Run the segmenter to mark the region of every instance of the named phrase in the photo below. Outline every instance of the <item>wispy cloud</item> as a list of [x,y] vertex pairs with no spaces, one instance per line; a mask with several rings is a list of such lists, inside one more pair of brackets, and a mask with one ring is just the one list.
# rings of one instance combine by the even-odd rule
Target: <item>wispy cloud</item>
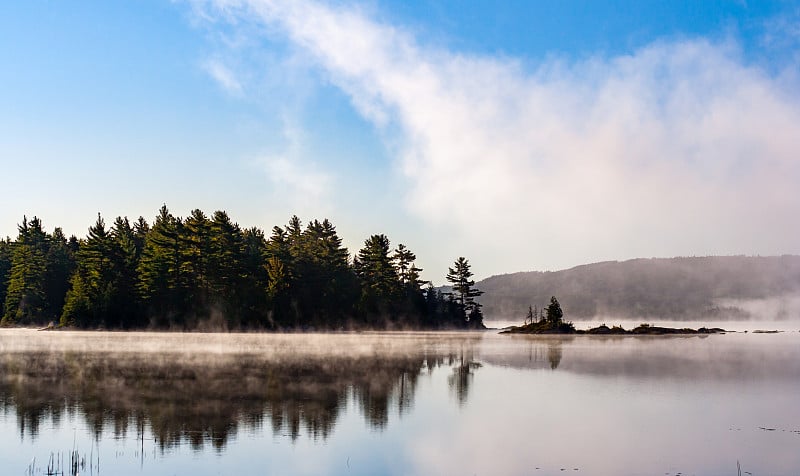
[[[796,63],[800,62],[800,7],[794,7],[793,9],[781,13],[765,21],[763,27],[763,32],[760,38],[761,48],[789,58]],[[797,74],[796,67],[794,73]]]
[[307,164],[302,164],[298,162],[296,158],[291,158],[286,155],[279,155],[265,158],[264,163],[270,179],[276,184],[290,188],[292,192],[298,199],[302,198],[313,203],[318,203],[321,198],[326,195],[328,191],[329,177],[325,174],[307,168]]
[[321,169],[319,165],[303,158],[302,150],[303,138],[303,130],[286,119],[283,134],[287,141],[286,147],[279,153],[264,156],[257,161],[263,166],[268,178],[272,182],[275,192],[274,196],[280,199],[293,207],[292,213],[310,213],[314,216],[319,213],[328,210],[332,180],[331,176]]
[[222,0],[211,3],[229,18],[257,19],[305,51],[334,83],[349,95],[355,108],[379,128],[391,122],[402,134],[397,160],[408,182],[407,207],[424,219],[450,226],[472,247],[493,252],[500,267],[554,267],[596,259],[654,255],[800,252],[800,193],[800,98],[797,85],[744,62],[735,41],[721,43],[698,39],[656,43],[619,57],[598,57],[580,61],[552,60],[530,70],[511,60],[467,55],[421,46],[410,32],[375,20],[355,6],[308,1]]
[[234,95],[241,95],[243,92],[243,88],[241,83],[237,78],[235,73],[222,62],[217,59],[209,59],[203,63],[203,67],[206,72],[227,92]]

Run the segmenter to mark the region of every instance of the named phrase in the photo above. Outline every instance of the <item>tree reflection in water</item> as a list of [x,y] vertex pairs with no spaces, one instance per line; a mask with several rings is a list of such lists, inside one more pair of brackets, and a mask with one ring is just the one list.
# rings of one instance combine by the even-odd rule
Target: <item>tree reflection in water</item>
[[469,383],[476,366],[469,354],[425,351],[421,353],[353,356],[335,355],[260,356],[256,354],[235,355],[231,354],[201,358],[185,353],[157,353],[25,352],[0,354],[0,409],[16,413],[21,438],[38,436],[42,422],[48,420],[59,426],[65,414],[84,418],[98,440],[109,428],[116,438],[124,438],[132,429],[140,439],[148,426],[162,450],[185,442],[198,450],[208,443],[221,450],[239,429],[260,430],[267,423],[274,433],[295,440],[303,433],[314,439],[325,439],[330,435],[341,412],[352,398],[371,428],[380,430],[386,427],[393,406],[402,417],[412,406],[419,375],[442,366],[454,366],[450,382],[461,404],[466,401]]
[[548,352],[548,360],[550,364],[550,368],[553,370],[557,369],[561,361],[562,357],[562,343],[559,339],[548,343],[547,354]]
[[472,351],[468,351],[454,357],[450,364],[453,368],[452,373],[448,378],[448,383],[450,387],[451,391],[453,391],[460,406],[465,404],[468,398],[470,385],[474,374],[473,370],[481,367],[481,364],[473,359]]

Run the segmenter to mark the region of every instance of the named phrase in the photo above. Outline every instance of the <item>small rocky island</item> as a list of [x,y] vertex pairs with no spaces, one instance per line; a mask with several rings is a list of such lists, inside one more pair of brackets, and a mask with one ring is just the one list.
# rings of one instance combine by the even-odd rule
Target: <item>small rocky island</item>
[[523,325],[512,327],[501,332],[501,334],[578,334],[601,335],[684,335],[726,333],[724,329],[702,327],[698,329],[686,328],[674,328],[654,326],[647,324],[642,324],[630,330],[625,329],[621,326],[615,326],[609,327],[604,324],[600,326],[586,330],[577,330],[572,323],[563,320],[563,312],[557,299],[553,296],[548,307],[544,309],[539,320],[533,310],[529,309],[528,315]]

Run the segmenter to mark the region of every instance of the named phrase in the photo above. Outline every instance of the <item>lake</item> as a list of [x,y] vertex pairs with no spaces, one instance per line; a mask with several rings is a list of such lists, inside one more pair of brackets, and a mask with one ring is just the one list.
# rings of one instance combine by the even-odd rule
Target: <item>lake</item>
[[800,332],[771,334],[737,333],[702,336],[598,337],[507,336],[491,332],[439,332],[308,334],[207,334],[80,332],[43,332],[0,329],[0,467],[3,475],[41,475],[57,470],[72,474],[125,475],[351,474],[356,475],[527,475],[531,474],[648,475],[737,475],[737,465],[751,475],[800,475]]

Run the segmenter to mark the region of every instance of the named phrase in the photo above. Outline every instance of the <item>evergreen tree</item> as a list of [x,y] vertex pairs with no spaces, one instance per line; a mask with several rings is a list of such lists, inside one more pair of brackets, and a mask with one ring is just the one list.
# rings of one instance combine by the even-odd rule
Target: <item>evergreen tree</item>
[[563,312],[559,302],[558,301],[555,296],[552,296],[549,305],[546,309],[546,317],[547,321],[554,324],[558,324],[562,322]]
[[211,222],[201,210],[196,209],[191,212],[189,217],[185,219],[181,230],[179,267],[182,281],[179,285],[186,290],[186,298],[193,318],[200,319],[207,317],[212,293],[211,286],[211,276],[213,272],[211,266]]
[[427,283],[419,278],[422,269],[415,266],[416,255],[412,252],[403,244],[399,244],[395,250],[392,257],[400,282],[404,285],[413,290],[418,290]]
[[297,238],[295,229],[299,223],[294,216],[287,228],[292,267],[289,272],[293,280],[291,291],[294,306],[300,314],[301,324],[328,327],[336,327],[341,324],[345,314],[354,302],[354,280],[348,262],[349,255],[334,227],[327,219],[322,222],[315,220],[308,224],[305,231]]
[[213,296],[213,303],[224,314],[229,326],[236,328],[240,326],[242,317],[238,308],[239,291],[243,280],[243,237],[242,232],[238,224],[232,222],[225,211],[216,211],[210,224],[209,279]]
[[0,322],[4,325],[41,323],[47,306],[45,290],[46,270],[46,256],[48,249],[48,238],[41,225],[41,221],[35,217],[29,222],[24,216],[23,221],[18,227],[18,238],[12,247],[11,266],[6,293],[4,315]]
[[267,289],[270,300],[269,325],[274,328],[288,327],[297,324],[297,314],[291,310],[291,298],[290,291],[292,279],[291,271],[292,267],[291,255],[288,234],[282,227],[275,226],[272,231],[272,235],[266,244],[263,257],[265,262],[264,267],[267,274]]
[[183,325],[182,319],[185,307],[185,291],[182,286],[181,263],[181,243],[180,236],[182,225],[181,220],[173,216],[164,204],[160,210],[151,229],[146,235],[143,251],[138,266],[137,290],[147,311],[153,319],[153,324],[160,327],[175,324]]
[[10,272],[12,264],[12,246],[10,238],[0,240],[0,319],[5,315],[4,308]]
[[269,297],[276,301],[278,299],[289,289],[288,276],[286,268],[281,260],[275,256],[271,256],[268,260],[265,266],[268,276],[268,280],[267,289]]
[[324,219],[322,223],[318,225],[318,240],[320,245],[323,283],[322,292],[325,324],[332,327],[338,326],[344,318],[344,314],[350,314],[350,310],[354,307],[359,295],[357,279],[349,262],[349,252],[342,244],[342,240],[338,235],[335,228],[328,219]]
[[295,215],[291,217],[286,229],[286,238],[291,256],[298,256],[302,255],[302,244],[301,239],[303,234],[302,223],[298,217]]
[[45,314],[48,320],[56,320],[61,316],[71,277],[76,265],[74,253],[60,228],[56,228],[50,238],[47,253],[45,259],[45,270],[44,289],[46,304]]
[[367,312],[392,312],[392,306],[399,295],[400,285],[400,280],[390,256],[390,242],[384,234],[373,235],[365,241],[364,247],[360,250],[354,263],[355,271],[361,282],[362,288],[362,304]]
[[266,244],[265,253],[265,257],[268,259],[274,257],[288,266],[291,256],[288,233],[282,228],[276,225],[272,230],[272,234]]
[[67,242],[67,247],[69,251],[73,257],[76,257],[79,250],[80,245],[80,241],[75,235],[71,235],[68,241]]
[[426,282],[419,277],[422,270],[415,265],[416,255],[400,243],[393,253],[392,258],[400,283],[402,301],[399,306],[398,324],[402,326],[419,327],[420,324],[429,326],[427,312],[428,308],[426,297],[421,288]]
[[133,225],[133,235],[137,253],[136,255],[137,263],[140,258],[144,248],[146,237],[150,230],[150,228],[147,222],[144,218],[140,216]]
[[67,293],[61,317],[61,325],[72,325],[80,327],[90,327],[103,326],[111,328],[127,328],[141,325],[138,314],[138,301],[135,288],[136,280],[137,253],[133,230],[127,218],[117,217],[111,229],[107,230],[103,218],[98,214],[97,222],[89,229],[87,237],[79,247],[75,272],[70,281],[71,287]]
[[[86,239],[80,246],[77,257],[77,267],[71,281],[71,287],[66,297],[61,319],[62,325],[72,325],[82,327],[94,327],[105,323],[111,315],[116,283],[115,276],[114,243],[102,217],[98,214],[97,222],[90,228]],[[114,321],[112,325],[118,324]]]
[[269,297],[268,290],[268,273],[264,263],[264,256],[266,252],[266,241],[263,231],[254,227],[243,230],[243,271],[243,280],[239,303],[243,318],[243,324],[248,327],[262,328],[269,325],[268,320]]
[[448,268],[447,281],[450,282],[458,302],[462,307],[468,317],[475,312],[479,312],[481,305],[474,299],[484,293],[473,286],[476,282],[470,278],[474,275],[470,270],[470,265],[468,260],[463,257],[459,257],[455,262],[453,268]]
[[441,309],[443,301],[441,293],[434,288],[433,284],[429,282],[425,290],[425,301],[426,307],[422,323],[428,327],[441,327],[442,323],[442,309]]
[[41,317],[45,306],[45,296],[43,288],[46,267],[44,255],[40,250],[30,245],[22,244],[17,244],[14,248],[12,255],[12,265],[9,275],[9,282],[6,293],[5,306],[5,313],[2,320],[2,325],[25,324],[33,323]]
[[105,319],[107,324],[125,328],[143,325],[140,314],[139,301],[136,286],[138,279],[137,269],[141,253],[141,247],[137,236],[136,225],[132,226],[127,218],[117,217],[110,231],[111,241],[109,249],[113,264],[112,277],[114,281],[114,291],[110,308],[112,314]]

